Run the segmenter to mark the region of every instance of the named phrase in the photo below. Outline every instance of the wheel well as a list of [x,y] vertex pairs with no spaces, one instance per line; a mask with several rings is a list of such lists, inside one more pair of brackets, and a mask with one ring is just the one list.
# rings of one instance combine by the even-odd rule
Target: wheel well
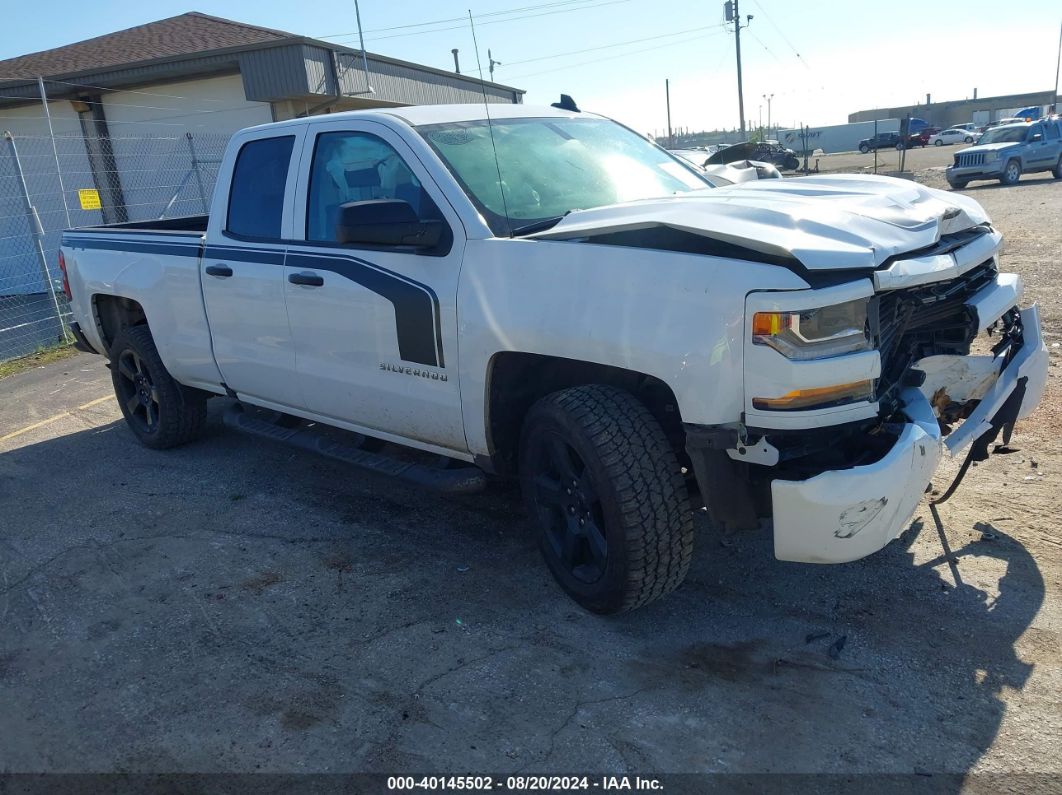
[[504,352],[494,356],[489,367],[486,414],[489,446],[492,452],[491,463],[498,474],[513,474],[516,470],[520,434],[524,417],[536,400],[559,390],[587,384],[605,384],[628,390],[644,403],[661,425],[681,462],[689,461],[685,451],[685,435],[676,398],[668,384],[653,376],[626,369],[588,362],[528,353]]
[[108,352],[119,333],[126,328],[147,323],[146,316],[140,304],[134,300],[122,297],[107,295],[95,295],[93,299],[94,313],[101,337]]

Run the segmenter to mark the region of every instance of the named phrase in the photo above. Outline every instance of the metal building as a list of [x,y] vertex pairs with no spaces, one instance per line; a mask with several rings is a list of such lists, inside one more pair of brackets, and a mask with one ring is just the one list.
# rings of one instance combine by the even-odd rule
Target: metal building
[[1027,93],[939,102],[931,102],[931,97],[927,96],[927,103],[889,108],[862,110],[848,115],[849,123],[891,118],[902,119],[909,113],[912,117],[926,119],[931,125],[942,127],[971,122],[981,124],[1007,116],[1019,109],[1030,106],[1050,106],[1055,100],[1054,91]]
[[230,134],[244,127],[300,116],[371,107],[451,103],[520,103],[524,92],[516,88],[305,37],[192,12],[57,48],[0,61],[0,134],[0,174],[0,361],[62,340],[65,313],[56,265],[61,229],[72,226],[142,220],[206,212],[220,159]]

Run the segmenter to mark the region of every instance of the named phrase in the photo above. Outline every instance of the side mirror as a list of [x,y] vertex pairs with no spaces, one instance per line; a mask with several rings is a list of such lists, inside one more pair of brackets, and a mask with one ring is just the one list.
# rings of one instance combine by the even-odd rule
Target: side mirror
[[336,229],[336,239],[339,243],[387,246],[407,246],[417,248],[432,248],[440,244],[445,226],[441,220],[421,220],[407,201],[396,199],[377,199],[345,203],[340,206]]

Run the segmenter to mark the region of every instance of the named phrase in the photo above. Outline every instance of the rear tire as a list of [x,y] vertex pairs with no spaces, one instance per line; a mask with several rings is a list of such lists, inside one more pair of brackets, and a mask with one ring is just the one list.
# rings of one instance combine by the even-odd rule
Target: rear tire
[[181,385],[171,377],[161,360],[149,329],[145,324],[127,328],[120,332],[112,345],[110,359],[113,385],[119,405],[129,427],[143,445],[155,449],[165,449],[186,443],[201,435],[206,423],[208,394]]
[[1062,179],[1062,155],[1060,155],[1059,159],[1055,166],[1051,172],[1055,179]]
[[1014,185],[1018,183],[1020,179],[1022,171],[1019,161],[1015,160],[1011,160],[1006,164],[1002,175],[999,180],[1002,185]]
[[589,611],[604,614],[621,613],[646,604],[676,589],[686,577],[693,551],[693,521],[685,482],[678,460],[664,432],[649,410],[630,393],[610,386],[590,385],[558,391],[539,400],[530,410],[524,423],[520,449],[520,476],[526,504],[538,530],[540,549],[552,574],[568,595]]

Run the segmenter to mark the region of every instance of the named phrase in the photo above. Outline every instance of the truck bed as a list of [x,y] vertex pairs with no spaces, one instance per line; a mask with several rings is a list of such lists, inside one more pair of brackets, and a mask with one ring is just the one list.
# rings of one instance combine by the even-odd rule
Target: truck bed
[[168,218],[80,227],[67,231],[75,233],[98,231],[103,232],[135,232],[139,233],[152,232],[206,233],[209,215],[203,214]]

